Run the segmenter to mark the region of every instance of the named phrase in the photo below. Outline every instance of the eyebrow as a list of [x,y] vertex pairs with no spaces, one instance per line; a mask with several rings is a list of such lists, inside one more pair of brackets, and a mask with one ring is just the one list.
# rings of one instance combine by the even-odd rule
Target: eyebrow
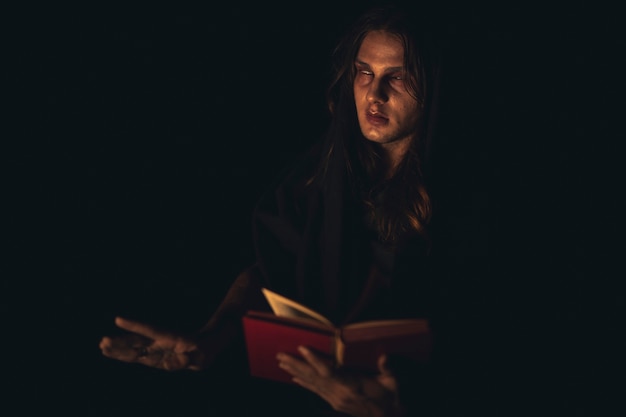
[[[401,66],[396,66],[398,67],[392,67],[386,68],[384,72],[386,73],[399,71],[403,71],[405,69]],[[365,62],[355,59],[355,64],[361,65],[366,67],[371,68],[369,64]]]

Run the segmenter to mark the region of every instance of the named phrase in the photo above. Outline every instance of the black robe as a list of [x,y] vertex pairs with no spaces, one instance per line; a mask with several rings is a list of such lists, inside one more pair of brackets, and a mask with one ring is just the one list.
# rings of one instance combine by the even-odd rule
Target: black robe
[[363,214],[348,187],[342,156],[335,152],[329,165],[327,175],[321,180],[305,185],[326,149],[319,145],[301,159],[259,202],[254,215],[254,239],[258,263],[266,286],[277,292],[294,299],[320,312],[338,325],[369,319],[425,316],[424,290],[418,288],[427,284],[428,259],[426,242],[420,236],[404,242],[395,250],[378,241],[376,235],[365,224]]

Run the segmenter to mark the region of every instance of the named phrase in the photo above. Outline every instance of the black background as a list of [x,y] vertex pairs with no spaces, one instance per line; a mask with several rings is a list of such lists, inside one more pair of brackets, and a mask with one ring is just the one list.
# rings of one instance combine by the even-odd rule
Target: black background
[[[254,200],[281,168],[323,130],[326,120],[323,92],[327,79],[331,47],[343,28],[366,4],[357,6],[314,3],[290,6],[232,4],[213,6],[49,6],[11,12],[9,68],[17,71],[8,78],[11,95],[5,169],[9,253],[2,293],[6,335],[7,399],[17,405],[10,415],[32,415],[33,410],[74,415],[188,415],[207,412],[227,402],[212,394],[237,385],[195,374],[167,374],[101,358],[97,343],[102,335],[114,332],[113,316],[124,315],[183,330],[193,330],[208,318],[237,272],[251,262],[250,216]],[[459,256],[496,264],[511,277],[529,279],[549,294],[560,294],[552,315],[569,323],[563,334],[585,323],[587,340],[601,333],[589,313],[599,315],[610,330],[625,298],[611,286],[619,274],[608,267],[616,251],[612,237],[617,236],[616,155],[620,144],[610,122],[617,111],[616,62],[625,44],[617,35],[617,13],[580,1],[561,6],[440,4],[430,7],[447,52],[445,99],[441,172],[459,206],[451,211],[450,238]],[[616,350],[612,334],[603,347]],[[590,372],[605,378],[599,365]],[[575,353],[564,353],[566,363]]]

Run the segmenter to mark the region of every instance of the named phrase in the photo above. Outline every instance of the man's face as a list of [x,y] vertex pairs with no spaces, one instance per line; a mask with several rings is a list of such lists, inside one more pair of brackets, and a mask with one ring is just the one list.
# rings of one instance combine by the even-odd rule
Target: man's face
[[407,90],[404,78],[404,49],[400,39],[393,35],[383,31],[372,31],[366,35],[360,47],[355,61],[356,73],[354,84],[354,95],[359,124],[362,132],[366,139],[380,144],[384,146],[394,146],[409,143],[417,134],[421,108],[417,100]]

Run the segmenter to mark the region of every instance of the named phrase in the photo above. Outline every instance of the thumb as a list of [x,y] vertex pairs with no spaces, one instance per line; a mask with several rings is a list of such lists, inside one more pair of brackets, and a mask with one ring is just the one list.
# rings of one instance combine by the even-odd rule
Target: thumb
[[392,372],[390,368],[389,367],[389,362],[387,354],[383,354],[379,356],[377,361],[378,369],[381,375],[385,375],[392,376]]
[[388,362],[388,356],[384,354],[379,356],[378,361],[378,366],[379,374],[377,378],[379,383],[387,389],[391,391],[397,391],[397,381],[395,376],[389,367]]

